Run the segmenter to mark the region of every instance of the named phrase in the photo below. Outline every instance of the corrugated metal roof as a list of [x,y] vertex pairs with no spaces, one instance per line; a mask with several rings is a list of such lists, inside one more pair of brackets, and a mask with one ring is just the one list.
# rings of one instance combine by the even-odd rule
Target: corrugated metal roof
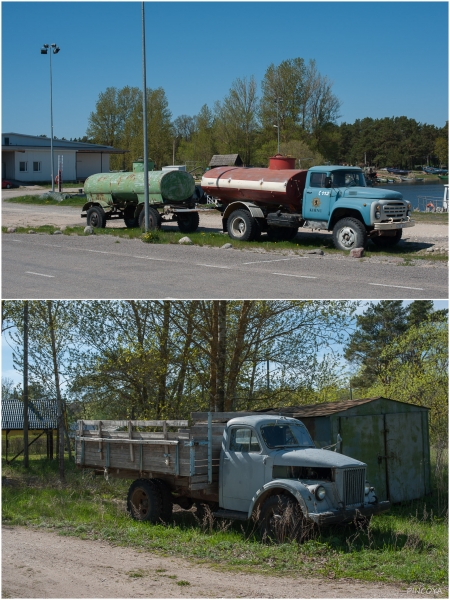
[[[325,403],[310,405],[285,407],[281,407],[277,409],[267,409],[260,412],[266,412],[270,414],[280,414],[300,419],[304,418],[322,416],[326,416],[351,409],[357,406],[378,400],[383,399],[410,405],[411,404],[399,401],[381,397],[376,397],[372,398],[367,398]],[[413,405],[419,408],[427,408],[417,405]]]
[[242,166],[243,164],[242,160],[238,154],[230,154],[226,155],[214,155],[211,160],[208,166],[212,167],[227,166]]
[[[56,402],[49,400],[41,400],[37,401],[29,401],[29,429],[57,429],[57,413]],[[23,429],[23,402],[19,399],[2,399],[2,430],[8,429],[13,430],[18,430]]]

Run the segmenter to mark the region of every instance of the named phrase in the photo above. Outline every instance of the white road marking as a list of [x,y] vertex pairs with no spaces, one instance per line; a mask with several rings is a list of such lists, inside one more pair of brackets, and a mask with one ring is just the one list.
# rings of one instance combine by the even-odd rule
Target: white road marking
[[310,276],[305,276],[292,274],[278,273],[272,273],[272,275],[277,275],[290,277],[305,278],[311,279],[315,279],[318,277]]
[[33,272],[26,272],[26,274],[30,274],[46,277],[51,278],[53,278],[56,277],[51,275],[39,273]]
[[246,265],[253,264],[257,264],[274,262],[294,260],[299,259],[304,257],[289,257],[291,258],[279,259],[268,260],[256,261],[241,263]]
[[222,266],[217,265],[199,264],[197,262],[196,266],[208,267],[212,268],[227,269],[236,268],[234,267]]
[[394,288],[403,289],[416,290],[420,291],[424,291],[424,288],[420,288],[404,286],[391,285],[385,284],[372,283],[368,283],[368,285],[377,286]]

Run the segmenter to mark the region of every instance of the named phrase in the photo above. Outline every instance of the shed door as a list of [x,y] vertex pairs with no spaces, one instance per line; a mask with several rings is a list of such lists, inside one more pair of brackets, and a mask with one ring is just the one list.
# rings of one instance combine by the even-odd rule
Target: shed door
[[362,416],[340,417],[340,431],[342,439],[341,452],[346,455],[363,462],[367,464],[367,471],[366,476],[369,483],[375,487],[377,497],[380,501],[387,500],[386,471],[386,460],[378,457],[384,457],[385,452],[384,443],[384,424],[383,415],[366,415]]
[[388,464],[388,476],[390,501],[394,503],[419,498],[425,494],[423,433],[421,413],[417,412],[393,414],[386,415],[386,433]]

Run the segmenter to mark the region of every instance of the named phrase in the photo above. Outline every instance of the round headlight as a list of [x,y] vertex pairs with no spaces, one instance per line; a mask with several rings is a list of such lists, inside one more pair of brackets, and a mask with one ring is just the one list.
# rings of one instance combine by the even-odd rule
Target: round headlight
[[324,499],[326,495],[326,491],[324,487],[322,486],[318,486],[315,491],[316,498],[319,500],[323,500]]
[[378,211],[375,212],[375,217],[376,219],[380,219],[381,217],[381,213]]
[[367,482],[365,483],[365,487],[364,489],[365,495],[368,495],[370,490],[370,486],[371,487],[369,483]]

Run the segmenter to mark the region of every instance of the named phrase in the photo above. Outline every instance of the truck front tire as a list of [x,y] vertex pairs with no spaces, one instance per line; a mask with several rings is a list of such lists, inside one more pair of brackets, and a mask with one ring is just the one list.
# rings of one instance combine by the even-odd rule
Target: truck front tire
[[347,217],[340,220],[336,223],[333,229],[333,241],[336,248],[340,250],[345,250],[349,251],[355,248],[365,248],[367,244],[367,233],[365,227],[359,220],[351,217]]
[[377,247],[381,248],[385,248],[395,246],[399,242],[402,237],[402,229],[395,230],[395,236],[379,236],[371,238],[371,240]]
[[235,240],[246,241],[251,241],[257,239],[260,233],[260,228],[255,218],[246,210],[236,210],[228,217],[227,224],[227,230],[230,238]]
[[162,495],[158,483],[145,479],[138,479],[132,483],[129,489],[127,499],[127,509],[133,519],[140,521],[148,521],[154,524],[160,521],[162,514]]
[[87,226],[90,226],[94,228],[105,228],[106,224],[106,216],[105,212],[102,207],[98,206],[93,206],[88,209],[86,217],[87,217]]
[[259,523],[259,528],[261,536],[264,541],[276,543],[282,543],[292,541],[300,541],[302,537],[304,516],[298,503],[294,498],[284,495],[275,495],[268,498],[262,505]]

